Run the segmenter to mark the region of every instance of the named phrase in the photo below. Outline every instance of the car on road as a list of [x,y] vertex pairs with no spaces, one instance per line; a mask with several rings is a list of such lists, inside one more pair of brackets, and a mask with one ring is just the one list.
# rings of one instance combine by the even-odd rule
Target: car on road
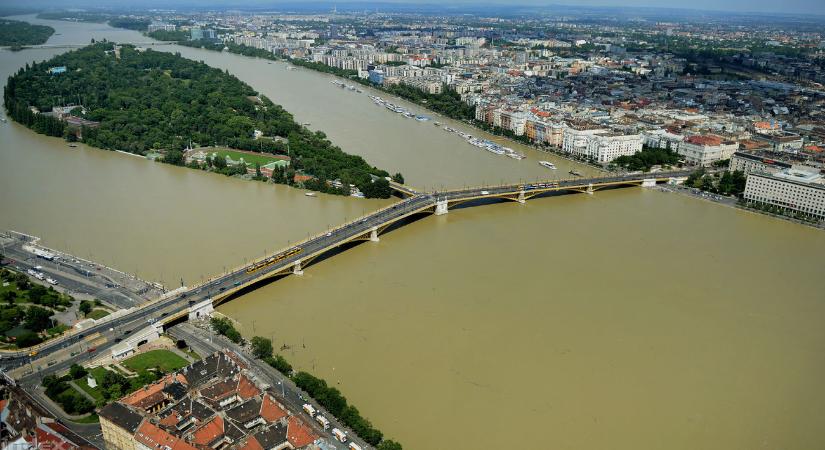
[[232,284],[235,286],[240,286],[241,283],[239,281]]
[[126,330],[124,333],[124,335],[127,335],[131,333],[133,331],[131,330]]
[[93,353],[97,350],[96,347],[92,347],[87,350],[87,353]]
[[122,338],[116,338],[115,341],[117,343],[121,342],[122,340]]
[[483,190],[481,191],[481,195],[489,195],[489,191]]

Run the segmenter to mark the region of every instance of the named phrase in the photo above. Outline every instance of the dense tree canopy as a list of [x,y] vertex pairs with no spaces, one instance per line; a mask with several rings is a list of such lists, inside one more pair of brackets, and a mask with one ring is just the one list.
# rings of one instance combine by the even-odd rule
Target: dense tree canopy
[[[350,155],[333,145],[322,132],[311,132],[294,121],[292,115],[230,74],[178,55],[148,50],[140,51],[131,46],[121,46],[117,52],[113,44],[102,42],[24,68],[8,79],[4,97],[11,117],[42,133],[56,135],[63,134],[62,123],[42,114],[32,113],[29,107],[35,107],[42,113],[49,112],[56,106],[82,104],[86,109],[85,119],[98,122],[100,126],[83,130],[83,140],[90,145],[142,154],[154,151],[168,154],[170,163],[183,164],[180,152],[191,142],[201,145],[220,145],[235,148],[273,153],[288,153],[292,158],[292,169],[325,181],[339,179],[346,184],[355,184],[362,192],[390,195],[385,189],[373,189],[371,176],[386,177],[389,173],[370,166],[359,156]],[[252,137],[257,129],[267,137],[288,138],[289,146],[266,139],[267,146]],[[48,68],[65,65],[66,73],[50,74]]]
[[614,164],[632,171],[649,171],[653,165],[674,165],[678,163],[680,157],[677,153],[669,149],[650,148],[646,147],[643,150],[632,155],[624,155],[617,158],[613,161]]
[[35,45],[44,44],[55,31],[52,27],[47,26],[30,24],[26,22],[1,19],[0,22],[0,45],[5,46]]

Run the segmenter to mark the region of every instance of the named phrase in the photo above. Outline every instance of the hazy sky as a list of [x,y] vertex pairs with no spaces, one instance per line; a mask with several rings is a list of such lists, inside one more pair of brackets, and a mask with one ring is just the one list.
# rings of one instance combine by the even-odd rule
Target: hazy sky
[[[559,4],[588,6],[635,7],[659,7],[742,12],[759,12],[825,15],[825,0],[647,0],[497,0],[382,0],[378,3],[395,3],[441,5],[465,5],[477,7],[488,4],[493,5],[523,5],[538,6]],[[251,5],[277,8],[279,4],[288,3],[293,4],[301,2],[297,0],[205,0],[201,3],[197,0],[181,0],[169,2],[157,0],[0,0],[0,6],[35,6],[40,7],[47,5],[57,8],[71,8],[81,6],[105,5],[122,6],[139,6],[143,4],[155,6],[161,5],[173,8],[178,4],[190,6],[203,3],[213,7],[217,4],[224,4],[236,6]],[[359,3],[369,8],[370,1],[342,0],[338,3]],[[310,0],[306,3],[334,4],[336,0]]]
[[[563,0],[551,2],[543,1],[526,0],[517,2],[522,4],[541,5],[550,3],[588,6],[608,6],[659,7],[746,12],[769,12],[815,14],[825,15],[825,0],[692,0],[688,1],[682,0],[597,0],[567,1]],[[473,3],[486,3],[488,0],[478,0]],[[457,3],[463,3],[463,0],[458,0]]]

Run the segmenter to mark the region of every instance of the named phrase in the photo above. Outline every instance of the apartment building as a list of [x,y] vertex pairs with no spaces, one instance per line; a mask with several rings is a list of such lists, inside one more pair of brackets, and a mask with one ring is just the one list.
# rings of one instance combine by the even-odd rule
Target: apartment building
[[566,128],[563,135],[562,146],[562,151],[579,157],[590,158],[601,163],[610,162],[622,155],[631,155],[642,150],[642,137],[638,134],[626,134],[613,132],[603,129],[588,129],[582,130],[574,128]]
[[772,174],[752,173],[748,176],[744,196],[746,200],[756,203],[777,206],[785,210],[803,214],[816,219],[825,219],[825,185],[822,177],[819,173],[794,169],[786,169]]
[[154,383],[100,409],[99,414],[103,438],[107,448],[121,450],[221,450],[244,449],[294,449],[317,450],[330,447],[328,442],[319,436],[310,424],[302,418],[300,412],[289,411],[282,401],[281,392],[258,383],[255,376],[237,355],[228,350],[210,355]]
[[728,159],[738,150],[739,145],[735,141],[723,140],[721,137],[713,135],[694,135],[687,138],[679,144],[677,152],[684,157],[687,163],[702,166],[708,166],[717,161]]
[[755,173],[763,173],[772,174],[782,170],[791,169],[792,165],[788,162],[767,157],[759,154],[742,152],[736,152],[730,157],[729,171],[740,171],[746,174]]

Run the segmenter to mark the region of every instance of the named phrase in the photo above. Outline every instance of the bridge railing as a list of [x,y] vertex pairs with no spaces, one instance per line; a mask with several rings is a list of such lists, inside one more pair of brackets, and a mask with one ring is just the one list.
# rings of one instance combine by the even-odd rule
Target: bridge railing
[[512,183],[485,185],[438,192],[438,197],[445,195],[452,195],[466,193],[473,193],[483,190],[493,191],[496,190],[506,190],[510,189],[515,190],[521,186],[530,185],[538,183],[558,183],[559,187],[570,186],[626,181],[640,181],[644,179],[652,178],[679,177],[688,175],[693,171],[689,170],[682,170],[680,171],[674,171],[628,175],[621,175],[601,177],[583,178],[579,177],[575,178],[545,179],[538,179],[534,181],[526,181],[518,183]]

